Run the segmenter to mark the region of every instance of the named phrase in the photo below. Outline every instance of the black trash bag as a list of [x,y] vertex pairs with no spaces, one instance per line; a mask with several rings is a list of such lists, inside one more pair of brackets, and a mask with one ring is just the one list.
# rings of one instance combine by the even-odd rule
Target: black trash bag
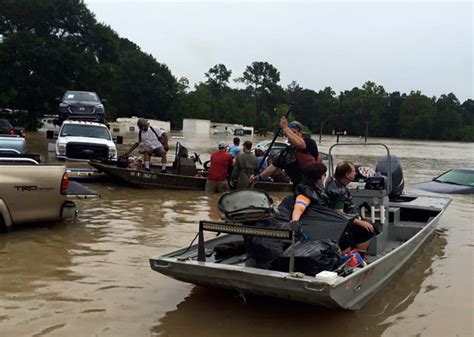
[[216,260],[220,260],[235,256],[237,256],[241,255],[245,253],[245,247],[244,242],[240,241],[232,241],[225,243],[221,244],[214,247],[215,257]]
[[[295,260],[295,264],[294,271],[303,273],[307,275],[313,276],[322,271],[335,271],[343,262],[340,256],[341,252],[337,242],[330,240],[307,240],[309,241],[298,242],[295,246],[294,250]],[[272,264],[272,269],[285,272],[289,271],[289,264],[290,260],[291,248],[287,248],[283,253],[282,256],[274,260]]]
[[[347,215],[337,211],[321,206],[310,204],[301,218],[300,222],[302,230],[305,234],[304,236],[310,240],[325,240],[332,239],[337,243],[342,236],[347,226],[351,225],[355,215]],[[282,256],[284,251],[289,247],[290,242],[277,239],[251,236],[244,236],[246,250],[249,256],[254,259],[258,268],[268,269],[272,268],[273,261]],[[295,196],[287,196],[280,204],[274,217],[266,221],[255,222],[254,225],[258,227],[281,229],[290,229],[289,224],[295,200]],[[296,240],[300,239],[303,235],[297,235]]]
[[[290,244],[290,242],[278,239],[245,235],[244,239],[247,255],[253,259],[257,268],[270,269],[274,260],[281,256],[285,250]],[[274,219],[266,221],[262,221],[254,223],[256,227],[265,228],[281,228],[280,224]]]

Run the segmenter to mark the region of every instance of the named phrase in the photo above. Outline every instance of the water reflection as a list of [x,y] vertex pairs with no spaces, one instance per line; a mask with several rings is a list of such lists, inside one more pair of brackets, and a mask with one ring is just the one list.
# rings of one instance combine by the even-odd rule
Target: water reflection
[[328,309],[270,298],[250,295],[246,296],[246,303],[234,292],[205,288],[196,286],[185,300],[178,305],[176,310],[168,312],[151,330],[151,334],[163,336],[219,336],[223,335],[234,336],[281,336],[296,335],[301,336],[334,335],[336,329],[340,334],[343,330],[345,336],[379,336],[396,320],[404,319],[397,316],[409,306],[420,291],[430,291],[434,288],[422,283],[433,274],[431,267],[433,261],[444,256],[444,249],[447,242],[443,231],[438,230],[424,244],[413,259],[371,300],[361,310],[354,312]]

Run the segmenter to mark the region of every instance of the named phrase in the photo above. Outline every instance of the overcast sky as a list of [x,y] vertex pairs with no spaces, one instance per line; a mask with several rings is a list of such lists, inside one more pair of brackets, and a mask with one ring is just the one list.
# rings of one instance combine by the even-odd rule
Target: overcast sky
[[204,75],[214,64],[222,63],[232,71],[232,78],[240,77],[247,66],[256,61],[268,61],[280,71],[281,85],[285,88],[293,79],[303,87],[318,91],[329,85],[337,92],[359,86],[369,79],[383,86],[387,92],[398,91],[408,93],[412,90],[419,90],[430,97],[452,92],[462,101],[473,96],[473,2],[383,1],[356,1],[334,2],[310,1],[222,1],[218,2],[149,0],[143,1],[84,0],[88,7],[96,16],[97,20],[111,26],[121,37],[125,37],[139,45],[144,52],[152,54],[158,62],[167,64],[175,77],[186,76],[192,85],[205,80]]

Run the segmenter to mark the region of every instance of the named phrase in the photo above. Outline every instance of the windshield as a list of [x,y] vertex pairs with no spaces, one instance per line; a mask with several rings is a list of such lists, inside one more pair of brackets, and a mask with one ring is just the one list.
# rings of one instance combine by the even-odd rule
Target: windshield
[[474,171],[468,170],[451,170],[447,172],[436,178],[435,181],[447,183],[451,183],[468,186],[474,186]]
[[81,137],[88,137],[102,139],[111,140],[110,134],[107,128],[98,126],[90,125],[76,125],[70,124],[68,125],[64,125],[60,135],[62,137],[72,136]]
[[91,92],[67,92],[64,96],[63,100],[93,102],[100,102],[99,98],[98,97],[95,93]]

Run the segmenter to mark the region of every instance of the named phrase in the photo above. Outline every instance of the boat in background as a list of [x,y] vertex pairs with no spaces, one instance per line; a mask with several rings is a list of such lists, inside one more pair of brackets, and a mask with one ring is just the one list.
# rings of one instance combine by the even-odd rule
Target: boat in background
[[[127,184],[143,188],[177,189],[184,190],[193,190],[204,191],[207,178],[207,172],[198,170],[192,165],[183,165],[172,167],[167,167],[167,173],[161,173],[161,166],[152,165],[149,172],[125,167],[119,167],[119,162],[112,162],[90,161],[89,164],[97,170],[97,174],[105,173],[114,179],[118,183]],[[255,188],[275,192],[291,192],[293,188],[291,183],[264,182],[260,181],[254,185]]]

